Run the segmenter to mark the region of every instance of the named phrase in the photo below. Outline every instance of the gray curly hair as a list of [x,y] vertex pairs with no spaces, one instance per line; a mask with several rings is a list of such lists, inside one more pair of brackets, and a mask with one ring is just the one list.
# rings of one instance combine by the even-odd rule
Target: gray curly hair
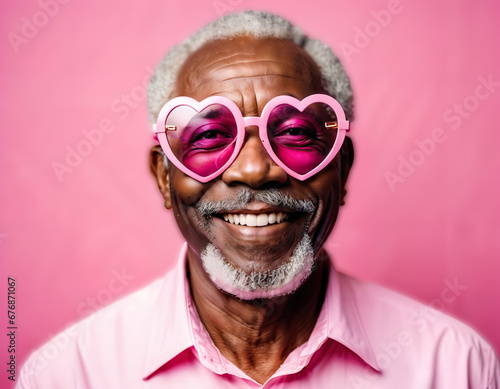
[[328,46],[318,40],[309,38],[299,29],[283,18],[279,16],[265,12],[246,11],[239,13],[235,13],[222,17],[207,25],[191,36],[178,46],[172,47],[157,67],[148,87],[148,106],[150,121],[154,123],[162,107],[168,100],[175,86],[180,68],[188,57],[206,43],[215,40],[227,39],[246,35],[261,38],[271,38],[286,39],[292,41],[305,50],[318,66],[321,72],[322,87],[340,103],[344,110],[348,120],[352,120],[353,116],[352,97],[352,91],[349,79],[344,70],[340,61]]

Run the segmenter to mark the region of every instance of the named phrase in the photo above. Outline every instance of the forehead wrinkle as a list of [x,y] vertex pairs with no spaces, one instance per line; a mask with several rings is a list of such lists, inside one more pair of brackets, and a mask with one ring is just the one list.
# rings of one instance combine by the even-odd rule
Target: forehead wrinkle
[[296,79],[295,77],[291,76],[284,75],[280,74],[264,74],[266,75],[262,75],[242,76],[238,76],[226,78],[225,78],[221,81],[227,81],[240,79],[253,78],[258,78],[268,76],[272,76],[281,77],[289,79]]
[[175,90],[180,95],[189,93],[196,94],[200,88],[211,81],[214,83],[265,75],[272,75],[286,79],[295,79],[304,81],[309,85],[318,84],[319,70],[310,56],[294,43],[278,39],[265,40],[242,37],[233,41],[218,40],[207,43],[191,55],[186,61],[180,71]]
[[[243,60],[227,64],[226,61],[219,61],[224,63],[216,68],[219,69],[224,69],[233,67],[236,68],[242,68],[255,70],[256,72],[260,72],[268,65],[279,67],[284,66],[284,69],[288,70],[292,67],[294,72],[300,73],[296,66],[291,66],[291,63],[288,61],[278,61],[275,59],[264,59],[258,60],[252,59],[252,56],[248,56],[251,58],[248,60]],[[295,61],[292,61],[293,65],[295,65]],[[246,65],[251,64],[251,67]]]
[[296,95],[302,95],[301,90],[283,90],[282,85],[292,85],[300,83],[312,93],[319,92],[316,71],[318,70],[308,55],[297,46],[288,42],[273,41],[269,43],[264,41],[262,49],[260,45],[253,44],[247,45],[243,39],[243,45],[225,44],[228,42],[212,42],[193,54],[186,62],[177,81],[176,95],[185,95],[201,100],[209,96],[224,96],[234,101],[244,116],[259,116],[263,106],[272,98],[282,94]]
[[295,97],[294,93],[287,91],[283,91],[281,88],[280,79],[285,78],[289,78],[282,75],[258,75],[260,76],[246,77],[236,77],[226,81],[230,84],[234,82],[235,91],[240,84],[238,80],[243,80],[247,86],[244,91],[238,90],[238,93],[241,98],[241,104],[237,104],[244,116],[260,116],[264,107],[271,99],[281,95],[289,95]]
[[[189,90],[194,90],[197,83],[203,84],[220,78],[219,72],[228,73],[221,81],[237,78],[253,77],[257,76],[270,75],[280,76],[292,79],[305,79],[311,82],[313,69],[312,69],[308,60],[302,53],[290,53],[290,60],[286,61],[280,61],[275,58],[255,60],[253,54],[241,53],[224,55],[223,57],[214,59],[210,56],[206,54],[192,57],[189,65],[184,70],[184,75],[183,80],[187,85]],[[242,57],[241,60],[233,61],[234,57]]]
[[[269,61],[274,62],[283,62],[275,57],[276,50],[280,51],[282,55],[286,55],[295,62],[305,62],[303,57],[308,55],[302,51],[296,51],[300,48],[289,41],[258,39],[254,40],[250,39],[253,43],[258,42],[273,42],[277,43],[282,42],[278,46],[271,49],[265,45],[263,46],[247,45],[244,41],[237,46],[237,52],[234,52],[233,46],[226,41],[211,41],[190,56],[186,62],[191,62],[191,67],[194,65],[191,60],[195,62],[199,60],[207,66],[216,65],[220,63],[224,64],[230,61],[233,64],[252,62],[259,56],[265,57],[258,61],[263,62]],[[289,66],[289,62],[285,62],[285,65]],[[287,52],[283,53],[283,48]],[[242,60],[237,60],[239,56]],[[217,58],[214,59],[214,53]]]
[[[211,83],[218,85],[224,81],[228,89],[216,89],[204,98],[214,96],[223,96],[228,98],[236,104],[244,116],[260,116],[264,105],[271,99],[280,95],[287,95],[299,99],[298,94],[291,91],[281,91],[279,88],[280,84],[279,80],[283,78],[288,79],[296,79],[288,76],[270,74],[272,75],[261,75],[249,77],[244,76],[221,80],[207,79],[198,85],[199,88]],[[244,93],[241,88],[241,84],[237,81],[245,81]]]
[[[294,80],[301,79],[309,83],[311,79],[309,72],[299,74],[295,72],[286,73],[273,71],[277,69],[269,69],[265,72],[258,68],[250,73],[236,69],[229,72],[227,70],[223,71],[223,74],[218,74],[218,70],[223,68],[216,69],[212,69],[200,76],[199,72],[189,74],[186,78],[183,90],[193,91],[207,85],[241,80],[242,81],[249,80],[267,79],[270,85],[277,82],[276,80],[272,81],[273,77]],[[225,69],[230,69],[233,65],[228,65]],[[247,66],[246,69],[250,69]]]

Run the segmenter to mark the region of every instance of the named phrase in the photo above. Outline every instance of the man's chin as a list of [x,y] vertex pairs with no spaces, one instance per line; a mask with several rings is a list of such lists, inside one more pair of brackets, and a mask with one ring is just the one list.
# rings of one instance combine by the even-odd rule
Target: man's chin
[[275,269],[263,272],[255,271],[248,273],[234,267],[226,260],[219,249],[214,244],[208,244],[206,248],[201,255],[202,264],[205,270],[217,288],[238,298],[243,300],[266,299],[287,295],[292,293],[301,286],[311,273],[314,265],[314,253],[310,238],[306,233],[294,250],[292,256],[285,261]]

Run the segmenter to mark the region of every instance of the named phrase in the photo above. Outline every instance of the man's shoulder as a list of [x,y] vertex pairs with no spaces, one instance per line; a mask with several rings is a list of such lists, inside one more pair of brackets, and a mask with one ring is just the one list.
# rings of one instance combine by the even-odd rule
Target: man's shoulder
[[444,279],[443,288],[438,296],[433,298],[426,303],[420,302],[401,293],[371,282],[363,281],[339,272],[339,278],[343,290],[347,290],[354,299],[362,317],[369,318],[371,322],[379,322],[384,323],[391,322],[399,325],[408,324],[418,331],[423,332],[428,326],[441,327],[454,327],[459,331],[475,333],[469,326],[446,313],[451,311],[455,302],[459,299],[466,287],[456,278],[452,280]]
[[440,294],[426,303],[420,302],[403,294],[382,286],[373,283],[360,280],[344,274],[340,274],[339,279],[344,290],[348,289],[359,311],[361,320],[370,322],[369,328],[373,328],[373,331],[407,330],[416,334],[423,334],[424,336],[437,335],[439,331],[453,331],[457,336],[470,337],[475,337],[479,336],[475,330],[447,313],[451,311],[455,302],[459,299],[466,287],[460,283],[458,279],[445,280]]
[[33,383],[43,383],[44,387],[58,387],[56,382],[68,382],[79,369],[88,366],[88,361],[82,359],[91,357],[104,362],[108,359],[113,359],[117,352],[130,355],[135,360],[131,362],[130,368],[134,370],[134,361],[141,360],[141,356],[146,354],[146,342],[142,340],[147,336],[148,330],[158,306],[158,301],[162,293],[169,292],[165,288],[175,276],[175,272],[171,269],[164,277],[153,282],[90,315],[77,323],[70,325],[31,354],[23,366],[20,377],[19,388],[30,387],[38,387]]
[[444,281],[443,288],[438,296],[424,304],[387,288],[340,274],[339,278],[343,290],[353,299],[370,342],[379,365],[394,365],[403,364],[411,360],[418,372],[418,365],[423,369],[437,369],[443,371],[460,366],[465,369],[460,373],[484,374],[483,381],[488,380],[498,361],[492,348],[478,333],[466,324],[445,313],[452,308],[452,304],[458,300],[465,288],[457,279]]

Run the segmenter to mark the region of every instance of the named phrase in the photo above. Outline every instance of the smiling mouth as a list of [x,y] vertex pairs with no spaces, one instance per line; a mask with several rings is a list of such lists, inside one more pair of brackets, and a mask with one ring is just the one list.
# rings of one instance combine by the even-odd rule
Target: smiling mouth
[[289,219],[289,213],[285,212],[273,212],[269,213],[262,213],[258,214],[246,213],[225,213],[221,215],[223,220],[230,224],[246,226],[255,227],[261,227],[273,224],[279,224]]

